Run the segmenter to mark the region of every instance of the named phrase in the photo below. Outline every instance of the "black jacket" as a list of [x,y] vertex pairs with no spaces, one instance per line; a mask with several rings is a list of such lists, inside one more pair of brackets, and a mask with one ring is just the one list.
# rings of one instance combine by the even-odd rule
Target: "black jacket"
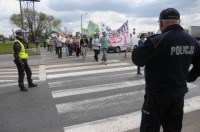
[[[188,90],[186,81],[190,82],[195,81],[200,74],[200,47],[195,39],[191,37],[188,33],[186,33],[180,25],[173,25],[164,30],[161,35],[155,35],[147,39],[143,46],[138,47],[133,50],[132,57],[132,61],[138,66],[145,66],[145,77],[146,85],[145,89],[148,94],[159,96],[175,96],[184,95]],[[192,63],[194,67],[189,72],[189,68]]]
[[[80,41],[80,45],[84,47],[86,47],[88,46],[88,39],[83,40],[82,38]],[[84,45],[84,40],[87,45],[85,46]]]

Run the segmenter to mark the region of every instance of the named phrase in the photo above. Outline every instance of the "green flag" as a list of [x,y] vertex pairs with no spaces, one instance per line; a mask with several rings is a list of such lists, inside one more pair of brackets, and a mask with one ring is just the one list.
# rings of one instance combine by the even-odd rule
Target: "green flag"
[[99,26],[93,22],[91,21],[89,21],[88,26],[88,30],[95,31],[93,32],[99,33],[100,29],[99,31]]
[[60,35],[65,36],[66,35],[64,31],[60,30],[59,34],[62,34]]
[[51,26],[51,31],[56,32],[60,32],[60,29],[59,28],[52,25]]
[[88,29],[83,28],[81,29],[82,35],[87,35],[88,36],[89,35],[88,30]]
[[93,38],[94,38],[94,34],[96,34],[96,32],[91,30],[88,30],[88,37]]

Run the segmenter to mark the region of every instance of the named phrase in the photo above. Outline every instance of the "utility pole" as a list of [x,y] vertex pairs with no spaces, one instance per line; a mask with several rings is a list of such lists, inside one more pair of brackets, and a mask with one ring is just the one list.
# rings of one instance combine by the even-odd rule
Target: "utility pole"
[[20,6],[21,19],[22,29],[24,28],[23,25],[23,15],[22,11],[21,0],[19,0]]
[[81,34],[82,32],[82,16],[88,14],[86,13],[82,14],[81,15]]

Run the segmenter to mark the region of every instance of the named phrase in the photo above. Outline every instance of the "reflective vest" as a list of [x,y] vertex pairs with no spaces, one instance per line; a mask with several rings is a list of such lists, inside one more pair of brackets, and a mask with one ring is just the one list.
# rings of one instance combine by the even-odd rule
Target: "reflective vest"
[[[18,42],[20,44],[21,48],[20,53],[19,51],[19,55],[20,59],[28,59],[28,55],[25,50],[24,45],[20,42],[22,41],[20,41],[16,39],[15,39],[13,43],[14,46],[14,43]],[[14,51],[13,52],[14,54]]]

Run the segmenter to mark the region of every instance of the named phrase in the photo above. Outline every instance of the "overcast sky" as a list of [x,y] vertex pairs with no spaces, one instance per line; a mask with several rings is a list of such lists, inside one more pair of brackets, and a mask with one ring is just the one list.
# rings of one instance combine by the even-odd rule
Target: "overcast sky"
[[[118,29],[127,19],[129,22],[129,26],[131,33],[133,28],[136,28],[136,34],[142,31],[158,31],[158,18],[160,13],[163,9],[170,8],[176,8],[180,12],[181,16],[181,25],[185,28],[192,26],[200,26],[200,0],[40,0],[40,2],[35,3],[35,7],[38,12],[43,12],[50,15],[53,15],[54,17],[62,20],[62,26],[67,26],[67,24],[75,30],[73,31],[80,31],[81,21],[81,14],[87,13],[87,15],[83,15],[83,27],[86,28],[89,20],[93,21],[95,23],[99,24],[102,22],[114,30]],[[20,13],[19,0],[0,0],[0,34],[4,34],[6,36],[12,35],[12,29],[18,29],[13,25],[11,25],[9,20],[10,16],[14,13]]]

